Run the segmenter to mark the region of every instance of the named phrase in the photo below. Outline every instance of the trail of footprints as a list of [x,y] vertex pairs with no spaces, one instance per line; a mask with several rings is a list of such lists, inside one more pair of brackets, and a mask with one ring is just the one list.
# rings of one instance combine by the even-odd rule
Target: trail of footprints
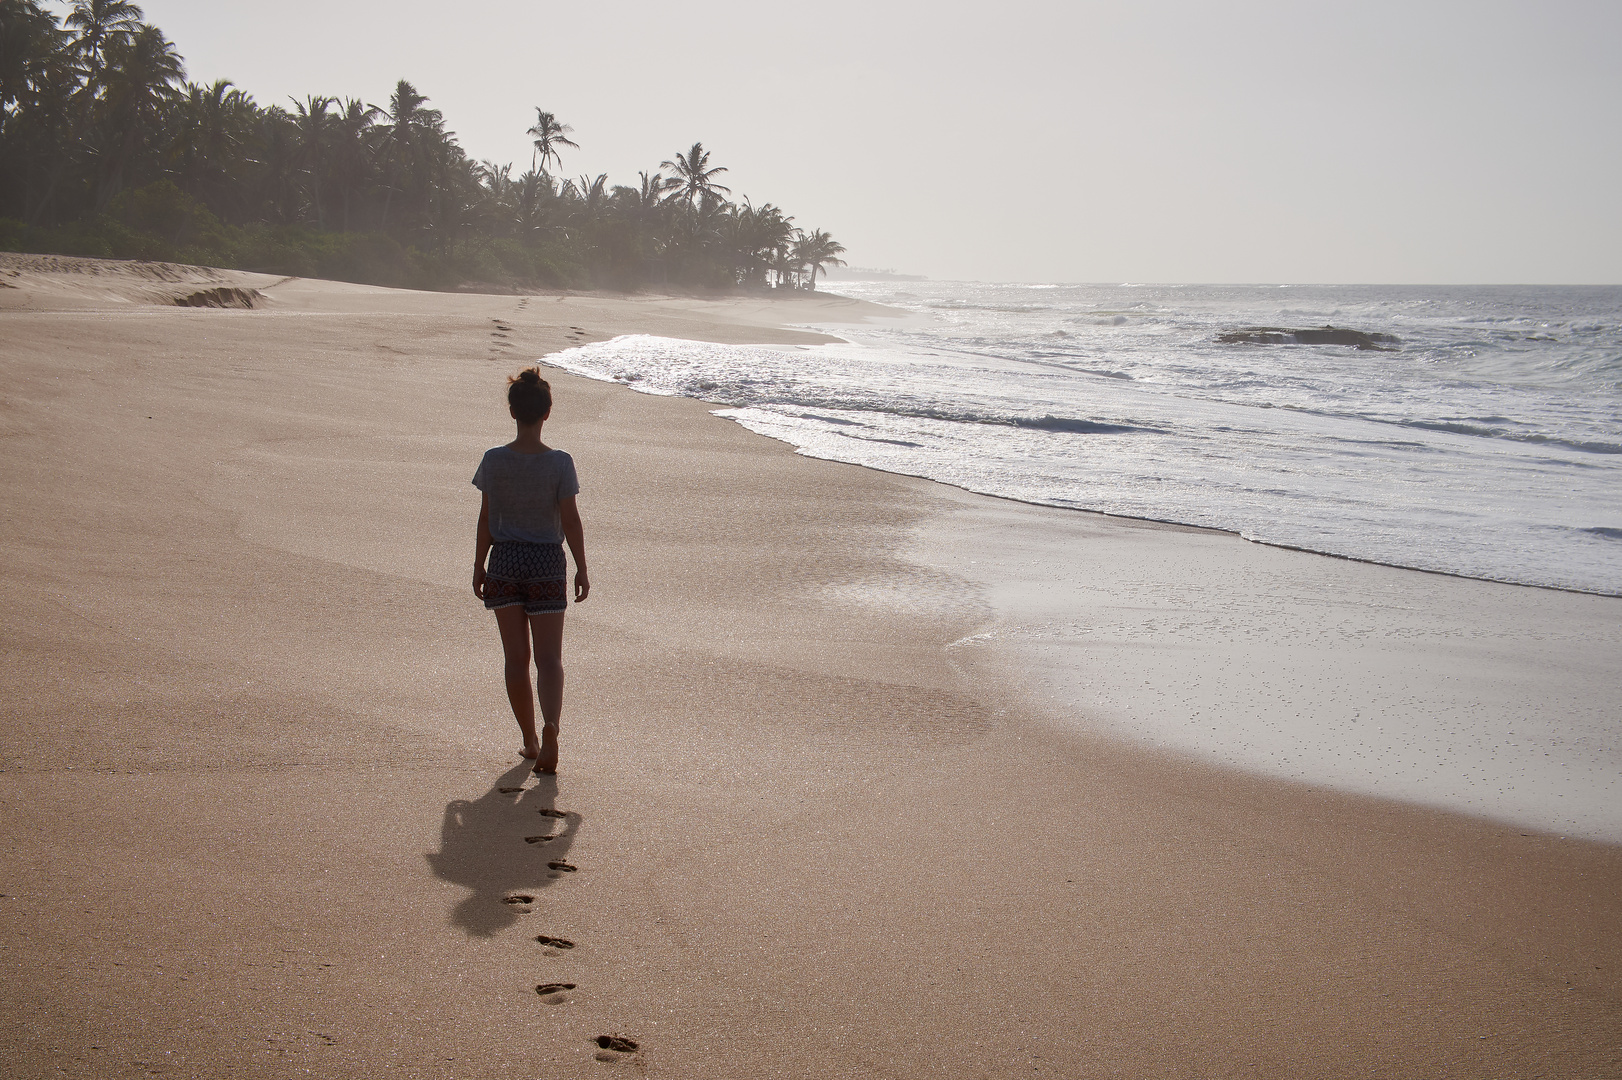
[[[512,325],[500,318],[491,318],[491,322],[494,328],[490,331],[492,341],[488,349],[493,358],[499,358],[513,347],[508,337],[514,330]],[[570,344],[580,344],[586,340],[588,333],[585,329],[577,326],[568,326]],[[524,297],[518,303],[518,310],[522,311],[527,307],[530,298]]]
[[492,342],[488,351],[497,357],[512,347],[507,337],[512,331],[512,326],[500,318],[491,318],[495,328],[491,331]]
[[[595,1060],[611,1063],[638,1052],[641,1046],[636,1040],[617,1033],[597,1035],[593,1040],[597,1048],[594,1054]],[[535,993],[543,1003],[554,1005],[567,1004],[571,999],[570,992],[577,989],[577,983],[560,981],[537,983]],[[576,947],[576,943],[566,938],[539,933],[534,939],[543,949],[544,956],[560,957]],[[503,903],[519,909],[522,914],[533,911],[537,898],[534,894],[514,892],[503,897]],[[561,860],[552,860],[546,863],[554,878],[563,873],[578,873],[578,867]],[[562,834],[549,832],[524,838],[526,845],[543,844],[559,838]],[[567,819],[568,813],[551,808],[542,808],[537,812],[544,818],[560,821]],[[519,794],[523,787],[500,787],[499,791],[504,794]]]

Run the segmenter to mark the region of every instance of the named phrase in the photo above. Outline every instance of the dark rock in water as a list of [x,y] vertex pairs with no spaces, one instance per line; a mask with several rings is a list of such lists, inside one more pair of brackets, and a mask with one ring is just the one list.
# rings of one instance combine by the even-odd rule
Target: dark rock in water
[[1219,333],[1216,338],[1218,342],[1228,344],[1275,344],[1338,345],[1354,347],[1360,350],[1383,351],[1395,351],[1394,347],[1401,344],[1400,339],[1392,335],[1377,333],[1369,333],[1326,325],[1321,328],[1295,329],[1260,327]]
[[1392,346],[1400,345],[1400,339],[1390,334],[1368,333],[1325,325],[1322,329],[1304,329],[1295,331],[1296,340],[1302,344],[1324,344],[1347,345],[1360,349],[1382,351],[1394,351]]
[[258,290],[249,288],[220,287],[194,292],[175,299],[175,306],[225,308],[255,308],[263,298]]

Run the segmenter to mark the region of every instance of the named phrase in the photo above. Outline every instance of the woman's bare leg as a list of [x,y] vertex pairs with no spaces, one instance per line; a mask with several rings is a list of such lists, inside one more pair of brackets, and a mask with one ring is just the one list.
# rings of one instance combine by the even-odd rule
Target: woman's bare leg
[[510,704],[524,740],[522,753],[524,757],[535,758],[541,752],[535,724],[535,699],[529,673],[531,657],[527,618],[520,604],[495,609],[495,614],[502,641],[505,663],[505,683]]
[[558,734],[564,687],[564,672],[561,655],[561,647],[565,614],[559,612],[528,616],[533,645],[534,659],[538,680],[537,693],[543,721],[540,749],[535,768],[537,772],[551,773],[556,771],[559,753]]

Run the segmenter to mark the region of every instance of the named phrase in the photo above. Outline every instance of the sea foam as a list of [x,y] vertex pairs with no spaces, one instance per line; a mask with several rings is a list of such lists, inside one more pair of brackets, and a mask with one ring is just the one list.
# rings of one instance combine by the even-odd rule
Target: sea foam
[[[565,369],[652,392],[701,398],[724,407],[719,414],[817,456],[918,476],[1019,500],[1229,530],[1256,541],[1401,566],[1516,583],[1622,595],[1622,549],[1608,535],[1622,526],[1622,288],[1543,288],[1035,286],[907,282],[906,293],[884,283],[841,282],[842,292],[933,316],[890,326],[822,327],[850,341],[814,347],[727,346],[635,335],[571,349],[549,359]],[[1375,341],[1380,349],[1297,341]]]

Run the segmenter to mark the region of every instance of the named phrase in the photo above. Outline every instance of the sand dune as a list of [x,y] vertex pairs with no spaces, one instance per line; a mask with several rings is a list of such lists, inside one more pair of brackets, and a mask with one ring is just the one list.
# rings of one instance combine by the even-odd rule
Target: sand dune
[[[569,618],[564,765],[556,780],[527,779],[502,691],[496,633],[468,587],[477,497],[468,480],[482,450],[510,437],[501,383],[521,363],[572,344],[635,331],[731,342],[820,340],[778,324],[880,315],[850,302],[427,294],[201,269],[0,256],[3,471],[3,773],[6,856],[0,870],[0,934],[9,975],[0,991],[0,1068],[9,1076],[592,1076],[620,1066],[655,1076],[1608,1077],[1622,1066],[1622,861],[1617,848],[1205,767],[1048,723],[1001,669],[947,647],[989,626],[985,586],[909,555],[926,531],[950,528],[964,497],[926,483],[799,457],[685,402],[558,374],[549,440],[577,458],[595,589]],[[205,289],[255,290],[253,308],[176,307]],[[1339,589],[1384,588],[1384,569],[1346,564]],[[1131,561],[1132,545],[1116,536],[1099,557]]]

